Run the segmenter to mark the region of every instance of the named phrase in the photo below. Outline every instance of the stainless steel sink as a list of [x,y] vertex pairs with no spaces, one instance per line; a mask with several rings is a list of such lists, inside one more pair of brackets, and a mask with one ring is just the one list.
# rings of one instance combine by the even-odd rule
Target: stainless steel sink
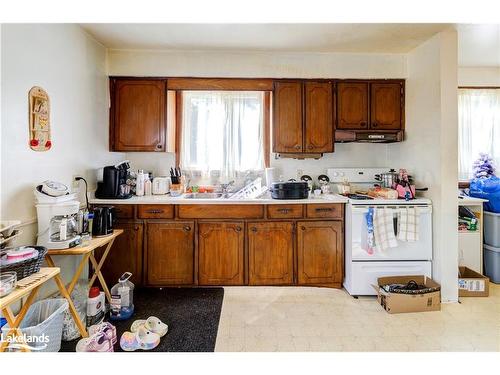
[[187,199],[219,199],[224,197],[224,194],[220,193],[188,193],[183,195],[183,197]]

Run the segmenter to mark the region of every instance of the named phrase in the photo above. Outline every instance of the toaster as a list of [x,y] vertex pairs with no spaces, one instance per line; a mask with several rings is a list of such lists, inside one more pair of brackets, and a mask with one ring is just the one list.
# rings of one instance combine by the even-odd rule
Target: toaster
[[168,193],[169,192],[170,180],[168,177],[156,177],[153,179],[152,186],[152,194],[155,195],[163,195]]

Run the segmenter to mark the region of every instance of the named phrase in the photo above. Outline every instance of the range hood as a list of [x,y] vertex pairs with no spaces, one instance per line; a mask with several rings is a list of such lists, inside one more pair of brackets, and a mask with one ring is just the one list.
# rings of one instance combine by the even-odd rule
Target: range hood
[[346,142],[367,143],[387,143],[402,142],[404,139],[404,131],[400,130],[396,131],[379,131],[375,132],[365,131],[353,131],[335,130],[335,142],[346,143]]

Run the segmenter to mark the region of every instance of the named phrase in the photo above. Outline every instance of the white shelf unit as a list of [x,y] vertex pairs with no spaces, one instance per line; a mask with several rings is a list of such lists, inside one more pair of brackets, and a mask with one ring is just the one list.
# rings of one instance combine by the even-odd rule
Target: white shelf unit
[[458,253],[460,266],[465,266],[479,273],[483,274],[483,204],[486,200],[468,197],[463,199],[458,198],[458,206],[465,206],[475,213],[478,219],[478,227],[476,231],[458,231],[459,235],[458,236],[459,249]]

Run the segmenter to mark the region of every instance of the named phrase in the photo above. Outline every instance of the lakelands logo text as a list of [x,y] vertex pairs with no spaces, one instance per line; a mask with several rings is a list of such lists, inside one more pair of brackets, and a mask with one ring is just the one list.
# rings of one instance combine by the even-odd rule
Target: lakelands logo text
[[43,333],[40,335],[26,335],[25,333],[21,333],[21,335],[8,334],[9,328],[2,328],[1,337],[1,343],[8,342],[8,349],[27,349],[31,351],[38,351],[46,349],[47,345],[50,340],[49,336]]

